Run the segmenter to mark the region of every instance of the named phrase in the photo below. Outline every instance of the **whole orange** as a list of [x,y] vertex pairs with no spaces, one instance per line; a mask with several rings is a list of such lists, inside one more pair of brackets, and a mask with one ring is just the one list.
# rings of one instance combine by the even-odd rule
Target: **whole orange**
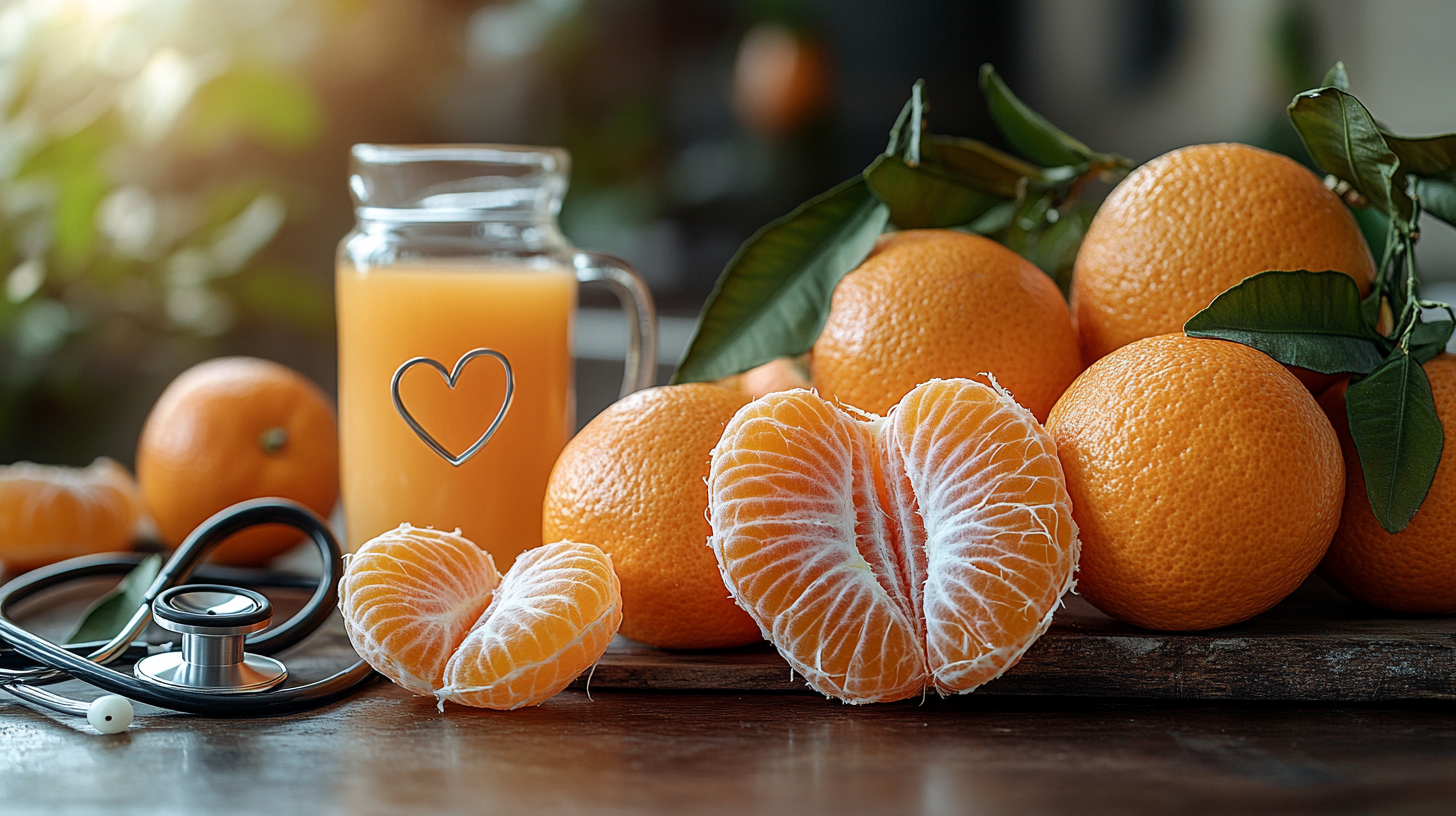
[[844,278],[835,289],[827,322],[812,351],[812,380],[826,396],[882,416],[915,386],[934,378],[971,378],[988,383],[988,372],[1040,421],[1081,369],[1081,359],[1065,301],[1054,282],[1030,262],[988,238],[947,230],[911,230],[884,236],[863,264]]
[[[294,500],[327,517],[339,497],[338,427],[329,400],[314,384],[285,366],[256,358],[232,357],[205,361],[182,373],[164,391],[148,415],[137,449],[137,476],[143,500],[164,542],[174,547],[209,516],[237,502],[261,497],[279,497]],[[212,560],[234,564],[258,565],[296,544],[301,535],[288,527],[271,526],[248,530],[231,537],[213,550]]]
[[1054,408],[1046,426],[1056,441],[1083,546],[1078,591],[1110,616],[1153,630],[1200,630],[1235,624],[1270,608],[1302,583],[1323,557],[1339,519],[1344,489],[1344,467],[1336,434],[1310,393],[1282,366],[1256,350],[1230,342],[1167,335],[1136,341],[1102,358],[1079,377]]
[[543,511],[543,541],[569,540],[597,545],[609,555],[622,587],[622,635],[664,648],[715,648],[741,645],[761,639],[758,627],[730,598],[708,545],[707,486],[711,452],[730,418],[750,400],[746,394],[704,383],[652,388],[623,398],[596,417],[566,445],[551,474]]
[[20,572],[76,556],[132,548],[141,507],[136,484],[123,466],[103,456],[84,468],[43,465],[26,462],[0,466],[0,566],[12,572]]
[[1112,191],[1094,216],[1075,260],[1070,299],[1073,318],[1089,363],[1135,340],[1182,330],[1184,323],[1220,294],[1251,275],[1270,270],[1342,271],[1354,279],[1364,296],[1377,271],[1368,248],[1349,210],[1308,170],[1290,158],[1238,143],[1194,145],[1167,153],[1138,168]]
[[1451,535],[1456,528],[1456,355],[1442,354],[1422,365],[1431,385],[1438,416],[1444,429],[1445,446],[1437,474],[1420,509],[1401,532],[1391,535],[1380,526],[1371,509],[1362,470],[1349,430],[1344,397],[1348,385],[1340,383],[1329,389],[1319,400],[1338,433],[1346,464],[1346,492],[1340,525],[1318,572],[1330,583],[1351,597],[1374,606],[1399,612],[1456,614],[1456,546]]

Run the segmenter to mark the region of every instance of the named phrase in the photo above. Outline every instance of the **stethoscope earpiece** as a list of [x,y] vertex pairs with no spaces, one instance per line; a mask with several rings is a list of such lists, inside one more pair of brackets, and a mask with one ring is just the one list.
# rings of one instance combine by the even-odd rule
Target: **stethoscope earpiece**
[[101,734],[116,734],[126,730],[133,721],[134,710],[130,701],[118,695],[105,695],[92,701],[87,708],[86,717],[90,725]]

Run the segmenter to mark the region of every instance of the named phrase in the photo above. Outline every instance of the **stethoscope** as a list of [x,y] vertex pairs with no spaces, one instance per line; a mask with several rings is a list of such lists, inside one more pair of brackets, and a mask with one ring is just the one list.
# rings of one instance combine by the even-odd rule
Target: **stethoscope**
[[[207,520],[178,547],[151,583],[125,628],[106,643],[58,645],[11,622],[9,613],[15,604],[65,582],[87,577],[124,574],[140,563],[140,554],[121,554],[81,557],[27,573],[0,588],[0,690],[56,713],[83,716],[101,733],[120,733],[132,724],[132,701],[191,714],[220,717],[277,715],[311,709],[344,697],[374,677],[364,660],[324,680],[287,688],[287,668],[271,656],[296,644],[319,628],[333,611],[343,563],[340,547],[324,521],[303,506],[281,499],[262,499],[234,505]],[[306,587],[313,582],[276,573],[198,567],[204,556],[215,544],[248,527],[276,523],[296,528],[318,546],[324,569],[306,606],[281,625],[268,629],[273,607],[265,596],[238,583],[264,587]],[[111,693],[89,702],[67,698],[42,687],[71,679],[80,680]],[[181,636],[179,643],[150,644],[139,640],[143,630],[151,623]],[[214,583],[183,584],[195,572],[216,578]],[[118,661],[136,661],[130,674],[107,667]]]

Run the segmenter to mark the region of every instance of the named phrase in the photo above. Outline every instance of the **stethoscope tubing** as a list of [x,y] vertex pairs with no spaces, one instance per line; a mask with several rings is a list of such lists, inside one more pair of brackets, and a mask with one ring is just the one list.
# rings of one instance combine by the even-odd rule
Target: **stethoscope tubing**
[[320,706],[344,696],[373,677],[372,669],[363,661],[331,677],[306,685],[265,691],[234,694],[160,687],[137,677],[107,668],[107,664],[138,650],[137,638],[150,621],[151,602],[162,592],[187,580],[210,548],[242,529],[264,524],[284,524],[305,533],[318,548],[323,560],[323,572],[308,603],[286,622],[248,638],[249,651],[269,655],[297,644],[320,626],[335,608],[337,581],[343,570],[342,554],[326,523],[302,505],[279,499],[261,499],[235,505],[210,518],[181,544],[143,595],[144,601],[124,631],[89,654],[78,654],[18,626],[8,617],[12,606],[45,589],[76,578],[117,572],[116,557],[76,559],[21,577],[0,588],[0,641],[7,642],[13,651],[40,664],[21,669],[0,667],[0,687],[36,704],[61,711],[63,703],[81,705],[33,687],[73,678],[148,705],[205,716],[264,716],[291,713]]

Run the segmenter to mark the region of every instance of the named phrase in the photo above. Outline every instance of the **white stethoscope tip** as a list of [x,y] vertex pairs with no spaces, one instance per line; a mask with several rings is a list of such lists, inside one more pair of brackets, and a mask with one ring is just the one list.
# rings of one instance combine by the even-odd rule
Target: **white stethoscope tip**
[[88,707],[86,716],[89,723],[101,734],[116,734],[126,730],[133,721],[133,705],[128,699],[115,695],[106,695],[92,701]]

